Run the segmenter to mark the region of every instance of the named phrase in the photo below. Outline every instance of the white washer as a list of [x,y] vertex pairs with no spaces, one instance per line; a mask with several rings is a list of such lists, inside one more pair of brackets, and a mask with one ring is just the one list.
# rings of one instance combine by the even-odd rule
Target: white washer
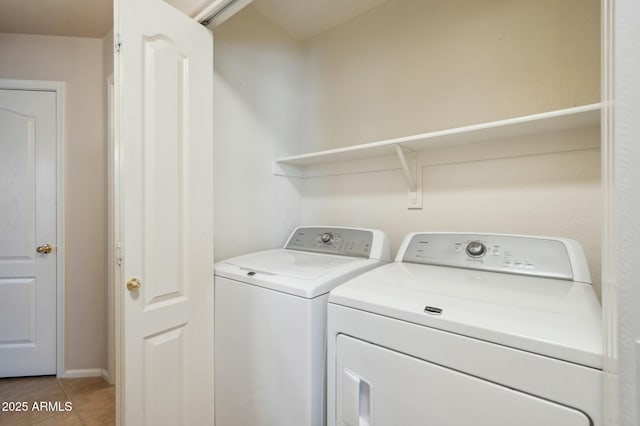
[[267,250],[229,259],[216,265],[215,273],[215,409],[217,426],[323,426],[325,422],[326,323],[326,309],[329,290],[350,278],[390,261],[390,250],[387,238],[380,230],[317,226],[296,228],[282,249]]
[[373,426],[464,425],[509,426],[602,426],[602,361],[601,310],[592,286],[586,261],[580,245],[574,240],[506,235],[416,233],[405,238],[394,263],[367,272],[334,289],[330,294],[328,312],[328,426]]

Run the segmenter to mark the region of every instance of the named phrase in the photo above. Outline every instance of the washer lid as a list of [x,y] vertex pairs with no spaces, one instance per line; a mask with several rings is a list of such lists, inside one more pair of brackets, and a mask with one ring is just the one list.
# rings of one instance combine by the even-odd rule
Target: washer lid
[[303,279],[314,279],[328,273],[332,270],[343,265],[354,262],[354,258],[344,256],[312,253],[283,249],[276,249],[249,254],[229,259],[225,263],[236,266],[243,270]]
[[236,257],[218,263],[215,267],[215,275],[250,284],[306,298],[313,298],[327,293],[336,286],[357,275],[382,264],[380,260],[314,253],[283,249],[274,249]]
[[459,334],[599,369],[602,365],[601,309],[592,287],[585,283],[554,279],[427,265],[394,262],[359,276],[332,291],[330,297],[330,302]]

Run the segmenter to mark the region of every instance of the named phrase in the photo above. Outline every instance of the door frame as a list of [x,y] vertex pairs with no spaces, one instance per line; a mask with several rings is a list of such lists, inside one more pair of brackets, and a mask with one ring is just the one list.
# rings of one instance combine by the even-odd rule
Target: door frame
[[57,257],[56,266],[56,377],[65,377],[65,269],[65,224],[64,215],[66,201],[65,197],[66,181],[66,151],[65,114],[65,82],[59,81],[0,79],[0,89],[9,90],[43,91],[56,93],[56,220],[56,235],[55,248]]
[[637,23],[640,13],[637,2],[632,0],[602,0],[602,184],[604,196],[603,257],[602,294],[604,346],[604,426],[636,425],[640,419],[640,376],[638,372],[640,365],[640,330],[637,306],[640,301],[640,290],[637,285],[638,277],[637,259],[640,251],[636,242],[640,234],[640,227],[633,213],[638,206],[637,189],[640,182],[640,173],[636,165],[640,159],[640,152],[637,141],[640,136],[640,126],[636,118],[640,110],[640,83],[637,77],[640,66],[640,56],[637,49],[637,42],[640,31]]
[[107,373],[105,379],[110,384],[115,384],[117,375],[116,364],[118,344],[116,337],[116,319],[119,312],[117,290],[120,281],[119,226],[119,213],[117,209],[119,201],[119,149],[115,133],[115,83],[114,74],[110,74],[106,79],[107,119],[107,192],[108,228],[107,237],[108,243],[107,266],[108,315],[107,326]]

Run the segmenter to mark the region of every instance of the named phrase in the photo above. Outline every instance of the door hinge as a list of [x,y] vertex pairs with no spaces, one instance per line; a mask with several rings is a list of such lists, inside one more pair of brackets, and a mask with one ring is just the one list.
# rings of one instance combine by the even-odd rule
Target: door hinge
[[121,243],[120,242],[116,242],[118,243],[115,243],[115,263],[118,265],[122,265],[121,247]]
[[115,33],[114,38],[114,46],[115,52],[119,53],[121,49],[120,33]]

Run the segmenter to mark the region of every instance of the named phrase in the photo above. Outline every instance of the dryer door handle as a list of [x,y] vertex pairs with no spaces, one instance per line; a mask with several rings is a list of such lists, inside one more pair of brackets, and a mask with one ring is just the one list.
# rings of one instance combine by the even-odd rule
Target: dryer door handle
[[344,369],[342,381],[343,385],[342,394],[342,417],[344,426],[369,426],[371,415],[371,384],[367,381],[363,379],[355,373],[348,369]]

